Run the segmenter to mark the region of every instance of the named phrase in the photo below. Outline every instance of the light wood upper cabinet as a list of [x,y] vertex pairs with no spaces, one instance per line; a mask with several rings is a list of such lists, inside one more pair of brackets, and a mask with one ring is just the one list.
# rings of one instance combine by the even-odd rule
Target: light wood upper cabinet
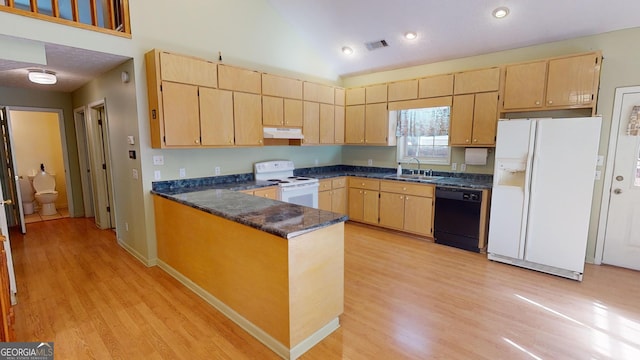
[[389,120],[389,113],[387,109],[387,103],[379,103],[375,104],[367,104],[365,107],[365,132],[364,143],[368,145],[396,145],[395,126],[395,121]]
[[345,143],[345,107],[336,105],[334,108],[334,118],[335,122],[334,133],[334,144],[341,144]]
[[262,116],[262,104],[260,95],[240,92],[233,92],[235,128],[234,127],[235,139],[235,144],[245,146],[261,146],[263,143]]
[[328,104],[334,104],[334,100],[335,96],[334,92],[334,88],[330,86],[309,82],[303,82],[303,99],[306,101],[311,101],[323,103]]
[[284,102],[284,126],[289,127],[303,127],[303,100],[298,100],[285,98],[283,102]]
[[505,80],[503,109],[534,108],[539,108],[544,106],[544,94],[546,82],[547,68],[547,61],[539,61],[530,63],[510,65],[506,66],[505,71]]
[[388,101],[412,100],[418,98],[418,79],[414,80],[409,80],[391,83],[388,84]]
[[577,108],[592,108],[594,112],[597,99],[601,61],[602,57],[600,51],[561,57],[526,63],[507,65],[505,69],[504,86],[504,97],[501,103],[501,113],[516,110],[551,110]]
[[354,105],[352,106],[346,106],[345,111],[345,144],[364,144],[365,124],[365,105]]
[[451,111],[450,128],[450,146],[491,146],[495,145],[496,124],[497,120],[498,92],[458,95],[453,96],[453,103]]
[[203,146],[230,146],[234,145],[234,125],[233,102],[233,95],[232,91],[213,89],[201,87],[199,90],[201,141]]
[[365,88],[363,87],[361,88],[350,88],[345,90],[345,103],[347,106],[352,105],[358,105],[365,104]]
[[266,96],[262,96],[262,121],[263,125],[268,126],[282,126],[284,123],[284,103],[282,98],[276,97]]
[[498,91],[500,84],[500,68],[497,67],[493,68],[484,69],[462,72],[454,74],[454,94],[463,94],[494,91]]
[[222,64],[218,64],[218,76],[219,88],[224,89],[257,94],[261,94],[261,81],[262,77],[260,72],[231,66]]
[[344,106],[345,104],[345,89],[341,88],[335,88],[334,91],[334,101],[335,105]]
[[217,66],[215,63],[192,57],[155,50],[159,54],[160,70],[160,78],[164,81],[168,81],[207,87],[213,88],[217,88]]
[[424,98],[439,97],[451,95],[453,94],[454,74],[443,74],[445,75],[440,75],[423,78],[418,80],[418,98]]
[[600,53],[590,53],[585,55],[554,59],[549,61],[547,85],[546,106],[551,107],[567,107],[587,105],[593,104],[596,96],[599,80],[601,57]]
[[283,77],[264,73],[262,75],[262,94],[264,95],[271,96],[301,100],[303,93],[303,82],[300,80]]
[[324,144],[333,144],[335,141],[335,112],[334,105],[324,104],[319,104],[319,127],[320,131],[319,138],[319,143]]
[[374,85],[365,87],[365,96],[366,104],[379,103],[387,103],[387,84],[382,84],[378,85]]
[[200,122],[198,92],[198,86],[168,82],[162,82],[162,89],[163,110],[164,124],[164,145],[169,147],[174,146],[182,147],[186,146],[189,147],[200,146]]
[[303,104],[303,134],[304,136],[303,143],[307,145],[312,145],[319,144],[320,140],[319,138],[320,124],[320,104],[316,102],[304,101]]

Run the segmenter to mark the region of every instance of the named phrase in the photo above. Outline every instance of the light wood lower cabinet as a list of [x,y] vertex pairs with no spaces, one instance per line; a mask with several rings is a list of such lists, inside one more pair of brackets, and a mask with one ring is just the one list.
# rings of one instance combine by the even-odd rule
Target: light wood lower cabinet
[[393,181],[380,181],[380,205],[379,224],[382,226],[405,231],[425,236],[432,236],[433,232],[433,207],[434,185],[414,184],[405,182]]
[[318,206],[319,209],[338,213],[347,214],[347,202],[346,177],[339,177],[341,178],[324,179],[319,181]]
[[367,223],[429,237],[433,236],[433,229],[434,185],[416,184],[398,181],[377,180],[353,177],[349,179],[349,214],[350,220]]
[[349,178],[349,187],[348,200],[349,216],[351,220],[378,225],[379,188],[379,180],[351,177],[353,178]]
[[276,186],[268,186],[270,187],[266,187],[255,189],[244,190],[240,191],[240,192],[251,195],[268,198],[270,199],[274,199],[274,200],[278,198],[278,187]]

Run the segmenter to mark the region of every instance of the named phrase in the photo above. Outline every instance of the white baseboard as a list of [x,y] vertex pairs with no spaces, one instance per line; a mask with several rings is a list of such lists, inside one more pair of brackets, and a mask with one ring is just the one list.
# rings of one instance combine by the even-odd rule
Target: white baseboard
[[293,348],[291,350],[275,339],[263,330],[248,320],[191,280],[158,258],[156,265],[165,271],[203,299],[258,340],[268,347],[278,355],[285,359],[296,359],[338,328],[339,326],[339,320],[337,317],[321,328],[313,334]]
[[120,239],[118,237],[117,241],[118,245],[119,245],[129,253],[141,262],[146,266],[149,267],[156,266],[157,264],[157,259],[154,259],[150,260],[145,257],[133,248],[126,243]]

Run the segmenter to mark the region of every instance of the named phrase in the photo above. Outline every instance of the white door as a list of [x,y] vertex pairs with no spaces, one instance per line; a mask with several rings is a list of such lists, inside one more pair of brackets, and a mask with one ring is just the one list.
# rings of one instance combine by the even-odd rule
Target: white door
[[615,148],[615,158],[613,163],[608,212],[606,224],[602,262],[611,265],[640,270],[640,136],[626,135],[627,126],[634,106],[640,106],[640,87],[617,89],[612,123],[619,122],[618,128],[611,131],[617,131],[617,144]]
[[7,263],[10,285],[11,296],[11,300],[12,304],[16,304],[16,295],[17,289],[11,250],[9,238],[9,234],[6,214],[5,205],[11,205],[11,200],[3,200],[3,195],[2,186],[0,182],[0,231],[5,237],[7,241],[4,242],[5,253],[7,254]]

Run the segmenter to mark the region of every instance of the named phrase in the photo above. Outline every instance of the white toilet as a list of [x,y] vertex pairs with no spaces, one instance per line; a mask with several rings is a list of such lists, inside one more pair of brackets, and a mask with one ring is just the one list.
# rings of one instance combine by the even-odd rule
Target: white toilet
[[34,192],[31,181],[27,179],[20,177],[19,180],[19,184],[24,215],[30,215],[34,213],[34,203],[35,199],[34,196]]
[[55,202],[58,197],[58,193],[55,189],[55,177],[52,175],[45,172],[38,172],[34,177],[33,182],[33,186],[36,192],[35,197],[41,207],[40,211],[40,215],[55,215],[57,211],[56,212]]

